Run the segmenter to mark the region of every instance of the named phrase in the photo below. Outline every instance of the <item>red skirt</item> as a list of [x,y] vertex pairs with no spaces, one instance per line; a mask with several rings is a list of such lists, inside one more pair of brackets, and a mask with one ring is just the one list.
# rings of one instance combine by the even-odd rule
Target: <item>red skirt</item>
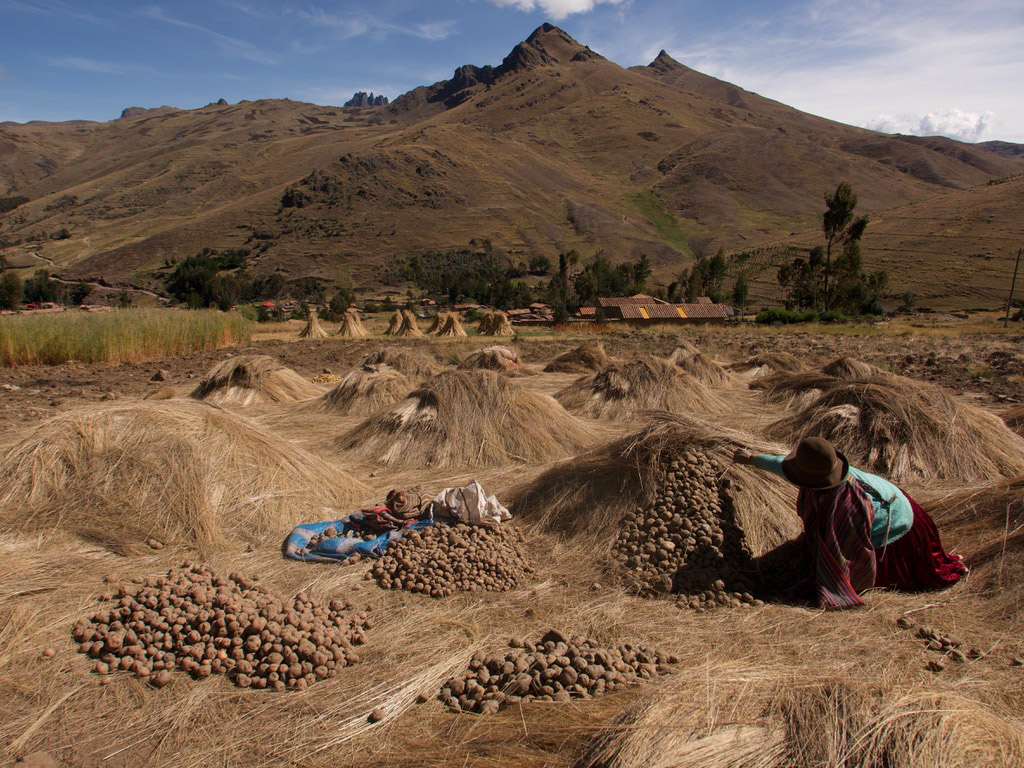
[[929,515],[913,498],[906,494],[913,510],[913,522],[909,531],[883,549],[876,550],[876,573],[875,586],[910,591],[921,591],[941,589],[955,584],[968,571],[961,557],[947,554],[943,549],[937,528]]

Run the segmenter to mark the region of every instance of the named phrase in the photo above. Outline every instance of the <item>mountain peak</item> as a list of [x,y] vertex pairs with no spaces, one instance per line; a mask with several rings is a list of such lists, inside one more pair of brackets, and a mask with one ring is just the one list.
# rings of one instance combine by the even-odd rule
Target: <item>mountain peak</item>
[[661,50],[657,57],[648,65],[649,67],[662,72],[666,72],[676,70],[687,69],[684,65],[677,61],[664,50]]
[[528,69],[539,66],[567,63],[571,61],[583,61],[601,58],[587,47],[581,44],[560,28],[545,22],[539,27],[523,42],[518,44],[503,61],[500,69],[501,73]]

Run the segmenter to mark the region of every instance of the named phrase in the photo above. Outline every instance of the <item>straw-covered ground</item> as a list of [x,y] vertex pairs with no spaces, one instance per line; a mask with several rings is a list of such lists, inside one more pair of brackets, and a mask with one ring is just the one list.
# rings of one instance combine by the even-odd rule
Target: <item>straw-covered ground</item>
[[[4,762],[44,751],[61,766],[556,766],[769,768],[827,766],[891,768],[1018,766],[1024,763],[1024,518],[1023,439],[1003,422],[1024,374],[1019,338],[786,334],[736,329],[614,332],[595,338],[521,334],[509,346],[532,376],[486,364],[494,337],[382,335],[388,317],[365,337],[292,338],[138,364],[37,366],[0,371],[0,746]],[[735,447],[778,452],[808,429],[827,430],[853,461],[892,474],[933,512],[948,549],[966,557],[973,570],[963,582],[941,594],[870,593],[863,609],[832,614],[792,605],[759,590],[754,604],[724,598],[696,611],[677,595],[638,590],[631,574],[685,561],[689,578],[709,565],[759,588],[784,572],[798,527],[789,485],[728,462]],[[285,560],[280,547],[294,523],[336,519],[415,484],[431,491],[476,479],[511,508],[530,566],[509,589],[456,590],[442,598],[377,584],[366,561],[343,567]],[[708,501],[691,515],[675,490],[684,481],[728,505],[748,559],[730,563]],[[497,697],[485,714],[452,714],[438,696],[455,679],[468,696]],[[645,669],[643,645],[676,662],[619,684],[623,652],[635,671]],[[191,588],[165,579],[186,561],[204,564],[207,581]],[[524,643],[535,649],[553,629],[545,668],[517,669]],[[488,679],[511,681],[536,694],[523,701],[512,690],[486,693]],[[323,621],[358,621],[352,646]],[[125,585],[123,628],[105,600]],[[88,622],[98,614],[105,635],[94,650]],[[141,668],[123,643],[150,644]],[[199,654],[171,672],[173,654]],[[722,467],[720,477],[685,467]],[[116,660],[127,670],[102,674]]]

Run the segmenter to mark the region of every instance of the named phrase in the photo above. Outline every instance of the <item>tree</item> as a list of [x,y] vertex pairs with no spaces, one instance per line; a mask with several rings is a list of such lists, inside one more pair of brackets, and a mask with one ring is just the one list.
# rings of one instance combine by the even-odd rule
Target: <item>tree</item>
[[633,268],[633,278],[637,293],[645,291],[646,284],[652,273],[652,268],[650,260],[646,254],[641,254]]
[[93,289],[91,285],[83,282],[78,282],[70,288],[68,296],[71,303],[75,306],[80,306],[91,293]]
[[537,255],[530,258],[528,265],[529,271],[533,275],[545,276],[549,274],[552,268],[552,263],[549,257],[542,255]]
[[854,218],[854,210],[857,204],[857,197],[850,184],[844,181],[839,184],[834,194],[825,196],[826,210],[823,215],[822,226],[826,242],[824,253],[824,286],[823,305],[826,312],[831,308],[830,280],[832,269],[832,261],[833,249],[840,244],[848,255],[853,248],[859,249],[859,241],[867,227],[867,217]]
[[781,289],[781,300],[784,305],[789,305],[789,296],[788,289],[793,279],[794,270],[792,264],[784,264],[779,267],[777,274],[777,279]]
[[739,308],[742,315],[745,309],[748,293],[748,287],[746,278],[744,274],[740,273],[736,279],[732,293],[732,299],[733,305]]
[[23,294],[23,285],[21,279],[14,272],[5,271],[0,276],[0,309],[9,310],[14,310],[18,308],[21,302]]
[[25,280],[23,287],[24,298],[25,302],[38,303],[52,302],[56,300],[56,291],[50,278],[48,270],[44,269],[39,269],[31,277]]

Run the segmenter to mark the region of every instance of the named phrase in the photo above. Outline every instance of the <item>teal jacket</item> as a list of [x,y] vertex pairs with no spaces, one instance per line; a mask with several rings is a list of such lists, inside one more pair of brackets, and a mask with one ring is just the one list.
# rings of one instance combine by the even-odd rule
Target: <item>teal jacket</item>
[[[874,515],[871,534],[872,543],[875,549],[881,549],[899,539],[910,530],[913,522],[913,510],[905,494],[895,485],[880,477],[855,468],[851,466],[849,472],[862,485],[870,500],[874,509]],[[782,462],[785,457],[767,454],[755,455],[754,464],[757,468],[771,472],[785,479],[785,475],[782,469]]]

